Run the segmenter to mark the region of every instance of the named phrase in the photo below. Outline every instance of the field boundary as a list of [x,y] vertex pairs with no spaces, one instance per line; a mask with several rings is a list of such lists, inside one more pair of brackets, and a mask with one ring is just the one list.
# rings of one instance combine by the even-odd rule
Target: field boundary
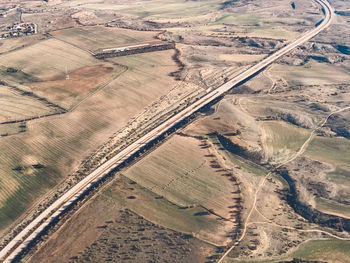
[[1,81],[0,85],[3,85],[16,92],[20,94],[21,96],[25,96],[30,97],[43,103],[49,108],[57,110],[57,112],[55,112],[47,114],[35,116],[25,118],[16,120],[12,120],[8,121],[0,122],[0,126],[2,124],[10,124],[23,122],[36,119],[47,117],[55,115],[63,114],[69,111],[59,105],[54,103],[50,101],[44,97],[41,97],[34,93],[30,91],[26,91],[17,87]]

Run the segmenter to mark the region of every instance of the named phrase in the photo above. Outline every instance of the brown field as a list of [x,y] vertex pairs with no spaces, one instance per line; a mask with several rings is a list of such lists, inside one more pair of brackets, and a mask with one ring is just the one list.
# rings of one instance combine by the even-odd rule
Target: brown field
[[[25,47],[0,55],[0,64],[4,67],[11,67],[25,73],[27,78],[22,78],[14,79],[7,75],[4,75],[4,80],[23,89],[29,90],[34,93],[51,101],[67,109],[75,107],[77,103],[103,88],[112,81],[124,72],[128,66],[121,66],[114,62],[110,63],[103,62],[96,59],[88,52],[84,49],[99,49],[111,45],[125,44],[129,45],[134,43],[152,39],[155,34],[154,32],[143,32],[121,29],[106,28],[101,26],[95,27],[77,28],[55,31],[54,35],[59,39],[52,38],[39,41],[37,39]],[[16,45],[16,41],[11,39],[4,43]],[[66,67],[69,75],[69,80],[66,80]]]
[[51,101],[54,102],[67,109],[74,107],[77,103],[91,95],[95,92],[105,87],[109,83],[123,73],[125,69],[119,66],[107,63],[103,63],[95,65],[82,67],[69,72],[69,80],[66,79],[66,74],[62,73],[44,81],[27,84],[30,89],[35,93],[46,98]]

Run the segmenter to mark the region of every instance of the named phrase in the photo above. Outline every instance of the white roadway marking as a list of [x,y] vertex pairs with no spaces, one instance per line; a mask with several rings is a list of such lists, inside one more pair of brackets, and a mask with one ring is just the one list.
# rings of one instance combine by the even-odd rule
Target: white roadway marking
[[208,93],[188,107],[175,115],[133,143],[109,160],[107,161],[69,190],[41,213],[7,244],[0,252],[0,262],[10,262],[25,249],[30,242],[34,239],[54,220],[61,215],[65,208],[75,201],[96,182],[101,179],[124,160],[142,148],[142,145],[156,138],[161,134],[165,132],[178,123],[212,101],[231,89],[231,88],[255,74],[267,66],[280,57],[296,47],[307,41],[320,32],[325,28],[330,25],[332,18],[332,8],[326,0],[314,0],[324,8],[325,12],[325,18],[319,26],[303,35],[299,38],[258,63],[218,88]]

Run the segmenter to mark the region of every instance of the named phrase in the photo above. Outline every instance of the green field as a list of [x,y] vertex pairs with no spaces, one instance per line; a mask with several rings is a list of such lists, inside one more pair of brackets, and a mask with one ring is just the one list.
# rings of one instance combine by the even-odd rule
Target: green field
[[328,64],[313,61],[307,64],[309,65],[301,66],[279,65],[275,65],[270,69],[271,75],[276,75],[280,76],[287,81],[289,85],[319,85],[334,84],[349,83],[350,79],[349,69]]
[[342,164],[342,166],[336,166],[336,169],[333,171],[328,173],[328,179],[342,185],[345,185],[350,186],[350,174],[349,167],[347,167],[347,169],[343,169],[345,168]]
[[[105,197],[111,198],[112,200],[120,205],[124,206],[138,214],[155,223],[174,230],[184,233],[193,234],[201,239],[218,244],[219,245],[229,241],[224,233],[233,227],[233,224],[229,222],[218,221],[216,217],[208,214],[206,212],[203,208],[194,206],[195,207],[184,208],[175,204],[147,189],[137,184],[131,184],[132,181],[122,177],[120,180],[116,180],[113,185],[107,188],[102,194]],[[133,198],[129,198],[131,194]]]
[[279,160],[283,160],[292,157],[300,148],[310,135],[310,131],[290,124],[285,122],[279,121],[269,121],[261,123],[265,134],[262,136],[268,157],[271,161],[275,162]]
[[333,202],[325,199],[317,198],[316,201],[316,209],[330,213],[331,213],[349,218],[350,218],[350,206],[338,203]]
[[[334,171],[328,172],[326,175],[326,179],[337,187],[336,193],[338,198],[342,198],[346,199],[350,197],[350,180],[349,182],[350,174],[350,140],[341,137],[337,138],[316,137],[310,144],[304,155],[306,155],[315,160],[321,161],[334,167]],[[350,206],[345,205],[338,203],[329,201],[322,199],[317,199],[317,207],[323,211],[329,212],[348,217],[350,216]]]
[[[314,159],[337,166],[341,166],[342,169],[349,170],[350,168],[350,141],[347,139],[341,137],[337,138],[320,137],[316,137],[310,144],[305,153],[308,157],[309,156]],[[344,173],[335,173],[340,176],[344,176]]]
[[295,258],[306,260],[337,263],[350,263],[350,241],[335,240],[314,240],[308,241],[300,245],[298,249],[294,252],[289,255],[274,259],[257,261],[241,260],[231,259],[227,257],[223,262],[228,263],[240,262],[241,263],[276,263],[282,260],[291,260]]
[[142,159],[125,173],[126,176],[159,195],[163,196],[172,202],[180,206],[202,205],[209,209],[213,209],[218,213],[224,216],[229,216],[229,206],[233,204],[231,192],[235,191],[235,187],[230,182],[227,177],[222,175],[223,174],[210,167],[211,158],[204,156],[209,153],[207,149],[201,149],[198,140],[191,138],[186,138],[175,136],[152,154]]
[[261,21],[260,17],[257,16],[253,14],[228,14],[230,15],[225,15],[219,18],[213,23],[211,25],[227,24],[232,25],[236,25],[245,26],[243,25],[252,26],[260,26],[257,24]]
[[0,182],[0,231],[9,224],[16,218],[22,215],[23,211],[27,208],[28,203],[30,203],[41,197],[47,191],[45,190],[55,186],[59,180],[59,172],[54,167],[46,168],[35,168],[35,166],[41,167],[39,162],[33,165],[21,166],[13,166],[13,169],[19,168],[23,170],[10,171],[6,175],[5,183],[3,178]]

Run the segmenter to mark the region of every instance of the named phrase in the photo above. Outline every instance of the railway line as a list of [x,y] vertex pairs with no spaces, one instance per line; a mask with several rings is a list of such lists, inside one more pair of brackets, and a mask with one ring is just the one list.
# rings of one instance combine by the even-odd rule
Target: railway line
[[[36,238],[54,221],[61,215],[86,192],[109,173],[135,154],[144,148],[145,145],[154,140],[182,121],[227,92],[234,87],[247,80],[284,55],[293,49],[309,40],[331,24],[333,14],[333,10],[330,4],[325,0],[314,0],[321,6],[326,18],[316,27],[285,46],[279,50],[216,89],[212,90],[207,90],[207,94],[183,110],[173,116],[114,156],[99,167],[64,194],[53,203],[40,214],[10,241],[0,252],[0,261],[5,263],[12,262],[23,252],[32,241]],[[219,262],[226,256],[225,255]]]

